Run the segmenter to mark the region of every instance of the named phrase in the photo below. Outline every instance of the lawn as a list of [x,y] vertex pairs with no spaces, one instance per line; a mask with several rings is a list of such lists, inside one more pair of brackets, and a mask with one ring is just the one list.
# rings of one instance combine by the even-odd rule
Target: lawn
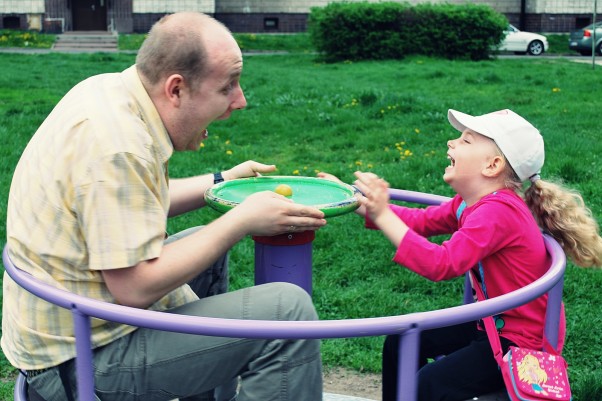
[[[542,172],[543,179],[559,179],[581,192],[597,218],[602,217],[602,190],[597,181],[602,172],[602,145],[598,128],[599,113],[596,92],[601,73],[590,65],[543,58],[504,59],[476,62],[413,57],[398,61],[325,64],[310,54],[299,54],[246,56],[242,84],[249,104],[247,109],[211,126],[209,138],[198,152],[179,153],[169,162],[172,177],[222,170],[250,158],[278,165],[278,174],[312,176],[318,171],[328,171],[350,182],[356,169],[371,171],[388,179],[393,187],[441,194],[453,195],[441,178],[446,164],[446,141],[457,135],[445,118],[448,108],[479,114],[508,107],[527,117],[541,130],[546,142],[546,164]],[[461,302],[462,280],[432,283],[392,263],[393,250],[378,232],[365,230],[360,219],[353,214],[330,219],[328,226],[319,231],[314,242],[314,301],[322,320],[403,314],[452,306]],[[92,74],[122,70],[134,62],[132,54],[0,54],[0,136],[4,139],[0,146],[0,220],[5,220],[5,209],[12,172],[29,138],[62,95],[74,84]],[[596,328],[601,326],[602,294],[602,271],[580,269],[569,264],[566,275],[565,296],[568,334],[565,353],[576,401],[602,400],[602,339]],[[329,366],[343,366],[360,371],[379,372],[382,338],[324,340],[323,347],[324,363]],[[233,289],[253,284],[253,243],[247,237],[232,250],[231,271]],[[218,216],[213,210],[204,210],[170,220],[169,231],[205,223]],[[0,399],[9,399],[15,372],[0,354]],[[0,235],[2,246],[7,233],[2,225]]]

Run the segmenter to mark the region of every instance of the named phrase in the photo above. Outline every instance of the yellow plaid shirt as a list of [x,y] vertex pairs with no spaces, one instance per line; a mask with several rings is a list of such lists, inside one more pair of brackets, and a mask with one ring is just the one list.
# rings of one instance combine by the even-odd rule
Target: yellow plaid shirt
[[[163,245],[169,202],[167,163],[173,152],[173,146],[156,110],[138,76],[136,69],[134,65],[123,72],[94,76],[78,84],[60,101],[29,142],[16,168],[10,190],[7,215],[7,240],[12,260],[18,267],[59,288],[88,297],[115,302],[102,279],[101,270],[127,267],[159,256]],[[70,312],[41,300],[21,288],[5,274],[3,281],[3,314],[1,343],[4,354],[15,367],[31,370],[54,366],[75,356],[73,325]],[[92,342],[94,347],[102,346],[133,331],[134,327],[92,319]],[[188,286],[183,286],[157,302],[151,309],[163,310],[198,299]]]

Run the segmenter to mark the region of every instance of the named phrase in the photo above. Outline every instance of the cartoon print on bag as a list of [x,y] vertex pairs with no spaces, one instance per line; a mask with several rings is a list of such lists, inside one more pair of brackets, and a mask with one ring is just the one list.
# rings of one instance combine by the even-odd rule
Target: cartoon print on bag
[[547,374],[540,364],[538,359],[532,355],[527,355],[517,364],[519,379],[531,385],[534,391],[539,394],[547,395],[547,392],[540,386],[548,380]]

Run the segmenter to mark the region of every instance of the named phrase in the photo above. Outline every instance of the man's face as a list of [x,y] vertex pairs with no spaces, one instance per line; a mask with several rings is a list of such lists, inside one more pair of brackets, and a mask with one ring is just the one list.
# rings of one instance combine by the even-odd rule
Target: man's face
[[210,64],[209,73],[203,79],[199,86],[194,90],[187,86],[187,90],[182,94],[181,103],[177,113],[178,131],[176,138],[172,137],[176,150],[197,150],[201,142],[207,137],[202,134],[211,122],[229,118],[233,110],[246,108],[246,100],[240,84],[240,78],[243,66],[242,55],[236,41],[228,35],[221,40],[207,44],[208,59]]

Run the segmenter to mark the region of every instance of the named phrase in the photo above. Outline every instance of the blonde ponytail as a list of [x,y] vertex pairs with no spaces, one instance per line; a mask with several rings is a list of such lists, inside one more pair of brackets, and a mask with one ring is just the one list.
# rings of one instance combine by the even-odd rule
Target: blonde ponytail
[[534,181],[524,194],[525,200],[541,228],[555,238],[563,248],[568,258],[572,260],[576,265],[583,267],[602,267],[602,239],[599,233],[599,227],[589,208],[585,206],[583,199],[578,192],[565,188],[558,184],[539,179]]

